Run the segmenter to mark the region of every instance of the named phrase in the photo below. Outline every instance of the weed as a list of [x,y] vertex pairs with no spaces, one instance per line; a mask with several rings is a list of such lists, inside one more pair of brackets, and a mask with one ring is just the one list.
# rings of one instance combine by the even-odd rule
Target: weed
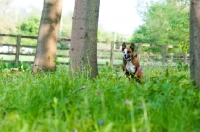
[[41,73],[33,75],[28,71],[21,72],[18,74],[12,74],[5,70],[2,71],[0,81],[0,123],[1,121],[0,131],[8,132],[21,131],[35,132],[36,131],[60,131],[58,132],[67,131],[81,132],[96,131],[120,131],[118,132],[135,131],[144,132],[151,131],[155,132],[166,131],[196,132],[200,130],[199,124],[200,118],[200,113],[199,109],[200,105],[200,93],[193,86],[189,76],[189,70],[183,70],[177,67],[169,66],[164,68],[152,66],[143,67],[144,79],[144,84],[140,84],[128,80],[119,69],[112,68],[108,66],[99,67],[99,76],[95,79],[89,79],[84,76],[81,76],[72,78],[67,74],[69,73],[67,67],[59,67],[55,73],[49,72],[45,74]]

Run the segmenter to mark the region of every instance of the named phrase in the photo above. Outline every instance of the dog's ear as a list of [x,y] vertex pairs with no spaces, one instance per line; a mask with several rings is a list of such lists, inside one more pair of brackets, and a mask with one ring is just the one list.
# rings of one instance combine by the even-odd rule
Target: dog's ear
[[124,43],[123,41],[122,48],[122,50],[123,52],[126,47],[125,41]]
[[133,59],[137,58],[137,54],[132,53],[131,56]]
[[136,57],[134,58],[137,58],[137,54],[133,55]]
[[132,51],[133,52],[134,52],[135,44],[132,42],[130,46],[130,47]]

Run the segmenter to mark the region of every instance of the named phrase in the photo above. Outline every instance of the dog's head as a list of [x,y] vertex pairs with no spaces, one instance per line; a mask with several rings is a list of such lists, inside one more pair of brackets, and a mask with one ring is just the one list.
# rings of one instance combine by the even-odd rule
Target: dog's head
[[131,43],[130,47],[128,48],[126,48],[126,46],[125,41],[122,45],[122,51],[124,55],[124,59],[127,61],[131,61],[134,57],[135,56],[134,53],[134,47],[135,47],[134,43]]

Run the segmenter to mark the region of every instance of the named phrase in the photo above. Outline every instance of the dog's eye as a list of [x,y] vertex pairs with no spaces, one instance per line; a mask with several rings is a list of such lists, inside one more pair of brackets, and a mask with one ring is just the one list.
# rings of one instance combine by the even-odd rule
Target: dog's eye
[[130,51],[127,51],[127,53],[130,53]]

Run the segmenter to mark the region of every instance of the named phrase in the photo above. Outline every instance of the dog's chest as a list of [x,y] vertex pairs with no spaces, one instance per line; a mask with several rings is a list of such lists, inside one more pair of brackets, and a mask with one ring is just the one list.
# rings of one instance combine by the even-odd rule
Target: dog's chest
[[131,61],[127,61],[126,68],[129,72],[134,73],[135,73],[135,66],[133,65]]

